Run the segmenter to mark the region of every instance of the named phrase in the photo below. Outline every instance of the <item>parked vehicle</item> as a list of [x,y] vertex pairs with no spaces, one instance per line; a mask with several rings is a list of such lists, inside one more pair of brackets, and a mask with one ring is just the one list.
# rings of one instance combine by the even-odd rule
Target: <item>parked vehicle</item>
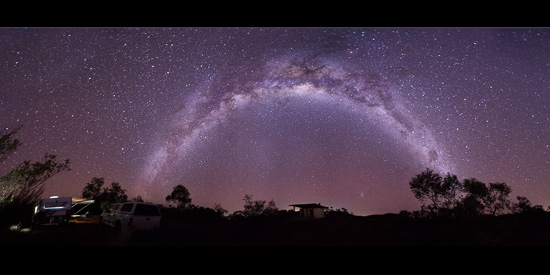
[[94,200],[90,200],[68,197],[51,196],[51,197],[40,200],[35,206],[33,216],[33,222],[35,225],[46,224],[68,224],[72,219],[77,218],[86,217],[87,213],[81,214],[90,204],[94,203]]
[[151,203],[135,202],[128,202],[124,203],[118,203],[113,206],[112,211],[104,210],[100,218],[100,226],[107,226],[112,227],[118,230],[127,230],[131,231],[138,230],[149,230],[153,231],[159,229],[160,225],[161,215],[160,211],[157,205]]
[[64,197],[52,196],[42,200],[35,206],[33,220],[34,224],[42,224],[46,223],[53,224],[68,224],[71,215],[72,199],[71,197]]

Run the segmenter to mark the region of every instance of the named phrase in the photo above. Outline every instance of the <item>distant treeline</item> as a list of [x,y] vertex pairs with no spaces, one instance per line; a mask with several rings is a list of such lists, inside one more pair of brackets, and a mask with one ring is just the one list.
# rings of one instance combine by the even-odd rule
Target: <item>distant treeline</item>
[[506,183],[500,182],[490,183],[486,184],[474,178],[469,178],[462,181],[458,180],[457,176],[449,173],[443,176],[428,168],[414,177],[409,183],[410,188],[414,195],[422,204],[421,209],[411,213],[407,211],[401,211],[401,214],[410,215],[414,217],[469,217],[487,215],[495,216],[509,213],[513,214],[518,213],[539,213],[545,211],[541,205],[533,205],[526,197],[516,196],[517,202],[511,201],[509,197],[512,190]]

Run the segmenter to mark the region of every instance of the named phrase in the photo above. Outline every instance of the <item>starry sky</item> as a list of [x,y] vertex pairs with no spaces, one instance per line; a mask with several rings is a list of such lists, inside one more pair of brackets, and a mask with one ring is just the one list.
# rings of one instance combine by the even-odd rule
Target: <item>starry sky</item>
[[253,199],[274,200],[279,209],[287,209],[289,204],[314,202],[362,215],[419,210],[420,204],[409,189],[408,181],[427,167],[443,174],[449,172],[463,178],[476,178],[484,182],[506,182],[512,189],[512,197],[525,196],[534,204],[550,206],[550,28],[347,28],[303,27],[101,28],[15,28],[0,28],[0,113],[2,130],[9,130],[21,125],[17,138],[24,144],[1,165],[0,172],[6,173],[24,160],[39,161],[46,152],[71,161],[71,170],[60,173],[46,183],[45,195],[81,196],[83,187],[94,177],[104,177],[106,183],[119,182],[131,198],[139,195],[149,201],[166,204],[165,198],[178,183],[189,189],[193,204],[211,208],[216,202],[231,212],[243,209],[244,194],[252,195]]

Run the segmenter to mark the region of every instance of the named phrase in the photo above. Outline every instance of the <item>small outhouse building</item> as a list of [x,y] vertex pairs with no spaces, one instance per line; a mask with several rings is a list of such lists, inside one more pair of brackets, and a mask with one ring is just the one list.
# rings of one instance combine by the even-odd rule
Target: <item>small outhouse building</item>
[[294,211],[296,211],[296,208],[299,208],[300,214],[301,217],[310,218],[325,218],[325,214],[324,210],[329,208],[318,203],[309,203],[307,204],[294,204],[289,206],[292,206]]

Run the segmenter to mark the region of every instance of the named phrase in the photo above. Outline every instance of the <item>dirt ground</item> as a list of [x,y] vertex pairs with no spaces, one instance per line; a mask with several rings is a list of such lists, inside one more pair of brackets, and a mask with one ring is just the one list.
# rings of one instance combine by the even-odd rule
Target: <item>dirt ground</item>
[[262,220],[191,222],[173,218],[163,218],[160,229],[155,232],[118,232],[112,228],[100,228],[97,217],[83,220],[77,220],[67,225],[43,225],[33,228],[28,232],[9,232],[0,237],[0,245],[15,246],[228,246],[425,246],[440,245],[449,246],[550,246],[550,219],[545,216],[541,218],[506,217],[484,220],[473,223],[458,223],[453,221],[429,223],[400,218],[396,215],[375,217],[335,217],[315,220],[298,217],[287,217],[275,220]]
[[112,228],[100,228],[97,218],[90,218],[83,220],[76,220],[67,225],[42,225],[34,228],[28,233],[13,233],[10,237],[0,240],[0,244],[22,246],[187,246],[256,246],[260,245],[277,246],[299,245],[304,246],[333,245],[392,244],[393,241],[373,231],[386,230],[375,227],[365,231],[365,223],[355,219],[305,219],[298,216],[275,221],[270,220],[210,222],[188,222],[167,218],[163,218],[160,229],[155,232],[118,232]]
[[122,238],[118,236],[114,230],[101,230],[99,225],[97,217],[79,220],[71,220],[69,224],[62,225],[52,224],[45,224],[34,227],[28,232],[19,233],[13,232],[11,238],[4,239],[3,243],[7,245],[16,245],[25,246],[44,245],[48,246],[65,245],[87,246],[96,245],[112,245],[123,244]]

